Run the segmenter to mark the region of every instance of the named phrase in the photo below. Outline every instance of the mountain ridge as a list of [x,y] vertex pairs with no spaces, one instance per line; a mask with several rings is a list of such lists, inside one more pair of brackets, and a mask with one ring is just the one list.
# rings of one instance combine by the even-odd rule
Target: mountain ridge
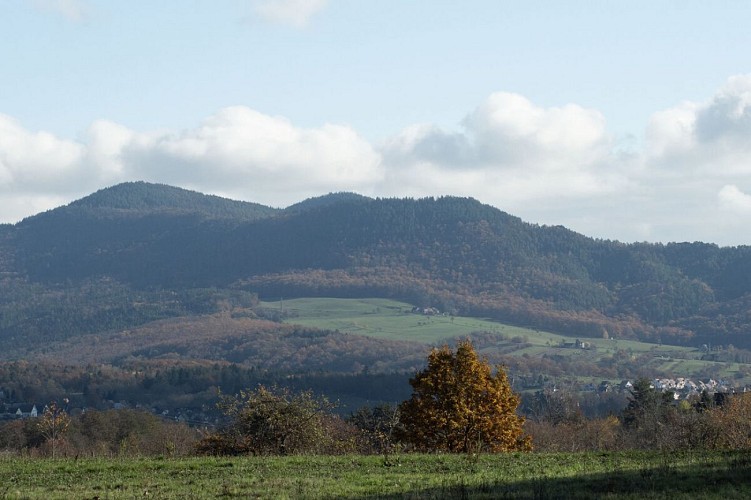
[[44,216],[53,216],[62,212],[85,213],[103,216],[134,214],[135,215],[172,214],[194,214],[205,218],[251,220],[273,215],[281,210],[250,202],[238,201],[163,184],[149,183],[142,181],[122,183],[102,189],[68,204],[24,219],[17,224],[24,225]]
[[[667,337],[682,343],[711,342],[751,346],[751,321],[743,307],[751,296],[751,247],[723,247],[701,243],[649,244],[598,240],[559,226],[538,226],[471,198],[446,196],[437,198],[370,198],[352,193],[332,193],[280,209],[225,199],[169,186],[144,183],[126,183],[102,190],[67,205],[35,216],[0,231],[0,264],[14,276],[14,286],[51,288],[114,280],[135,294],[167,289],[179,292],[203,287],[272,296],[381,296],[470,315],[481,315],[519,324],[584,336],[613,336],[654,341]],[[7,322],[0,324],[0,344],[3,336],[23,334],[21,326]],[[5,305],[8,314],[21,307],[8,297]],[[126,307],[117,314],[138,315]]]

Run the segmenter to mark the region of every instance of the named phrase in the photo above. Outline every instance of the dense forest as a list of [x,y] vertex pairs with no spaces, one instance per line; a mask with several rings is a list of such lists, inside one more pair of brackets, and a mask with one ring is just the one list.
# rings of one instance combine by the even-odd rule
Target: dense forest
[[722,248],[706,243],[630,244],[592,239],[563,228],[532,225],[490,206],[465,198],[373,199],[349,193],[334,194],[305,201],[283,210],[219,198],[172,187],[139,182],[116,185],[64,206],[0,228],[0,344],[3,352],[20,354],[26,345],[130,327],[165,318],[216,312],[236,304],[250,305],[254,299],[303,296],[386,297],[465,315],[481,315],[521,325],[582,336],[625,338],[688,344],[728,344],[751,348],[751,247]]

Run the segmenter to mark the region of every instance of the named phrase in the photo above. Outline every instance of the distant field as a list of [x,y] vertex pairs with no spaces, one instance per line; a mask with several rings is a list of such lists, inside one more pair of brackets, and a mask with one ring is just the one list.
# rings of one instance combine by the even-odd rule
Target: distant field
[[575,343],[576,337],[508,325],[482,318],[438,316],[427,316],[411,312],[412,305],[402,302],[379,298],[364,299],[302,298],[273,302],[262,302],[260,306],[283,311],[287,316],[285,322],[312,327],[393,340],[405,340],[434,345],[443,343],[450,339],[469,335],[474,332],[491,332],[498,335],[498,343],[494,349],[513,356],[540,356],[544,354],[561,356],[582,357],[595,362],[620,350],[637,356],[646,353],[652,353],[653,357],[645,367],[666,372],[676,377],[697,377],[709,368],[738,383],[751,383],[749,379],[734,378],[741,365],[734,363],[721,363],[697,359],[701,356],[699,349],[681,346],[661,345],[618,339],[601,339],[581,338],[596,349],[588,350],[559,347],[564,343]]
[[673,498],[749,498],[751,494],[751,461],[746,452],[694,452],[690,453],[620,452],[619,453],[458,455],[404,455],[391,458],[388,464],[379,456],[322,456],[154,459],[135,458],[91,459],[36,459],[0,458],[0,499],[139,498],[175,499],[180,498],[387,498],[603,498],[632,499]]
[[[411,313],[412,306],[406,303],[385,299],[352,299],[304,298],[274,302],[262,302],[262,306],[282,310],[289,315],[285,322],[324,329],[335,330],[391,340],[407,340],[425,343],[437,343],[453,337],[465,335],[478,331],[491,331],[512,336],[529,334],[530,330],[506,325],[482,319],[464,317],[432,316]],[[539,334],[542,338],[548,334]]]

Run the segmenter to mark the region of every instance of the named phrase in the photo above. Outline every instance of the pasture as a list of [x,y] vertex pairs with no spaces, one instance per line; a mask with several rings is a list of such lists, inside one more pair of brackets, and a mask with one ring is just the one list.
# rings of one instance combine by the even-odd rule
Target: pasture
[[662,498],[748,498],[751,494],[751,459],[748,452],[695,452],[689,453],[620,452],[569,454],[425,455],[410,454],[389,457],[388,461],[379,456],[320,456],[152,459],[141,458],[71,459],[0,458],[0,499],[34,498],[55,499],[86,498],[155,498],[166,499],[189,498],[413,498],[610,498],[639,499]]
[[496,345],[484,348],[485,353],[494,351],[513,356],[563,356],[596,363],[617,353],[629,356],[649,355],[649,361],[642,365],[645,371],[668,374],[672,377],[706,378],[706,373],[714,373],[738,384],[751,383],[751,378],[740,372],[749,365],[700,360],[702,353],[697,348],[664,344],[660,345],[624,339],[579,338],[591,345],[592,349],[561,348],[562,344],[572,346],[578,337],[569,336],[504,324],[487,319],[470,317],[435,315],[431,316],[412,313],[412,305],[394,300],[374,298],[364,299],[300,298],[274,302],[262,302],[261,307],[283,311],[286,322],[311,327],[392,340],[404,340],[433,345],[439,345],[453,339],[464,337],[474,332],[489,332],[499,336]]

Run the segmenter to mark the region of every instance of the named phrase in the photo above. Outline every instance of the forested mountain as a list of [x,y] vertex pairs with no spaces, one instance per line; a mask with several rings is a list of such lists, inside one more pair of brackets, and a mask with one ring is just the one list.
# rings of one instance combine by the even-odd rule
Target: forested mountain
[[[129,182],[98,191],[65,207],[50,212],[54,213],[69,210],[80,214],[87,211],[93,216],[101,217],[130,215],[134,216],[159,213],[176,214],[190,214],[209,219],[253,220],[273,215],[280,210],[253,203],[237,201],[169,186],[139,182]],[[43,214],[35,217],[43,217]]]
[[75,336],[137,325],[157,319],[211,312],[238,305],[249,308],[256,295],[273,298],[299,296],[390,297],[459,314],[487,316],[518,324],[583,336],[611,336],[702,345],[706,343],[751,347],[751,247],[723,248],[704,243],[656,244],[626,244],[589,238],[564,228],[533,225],[473,199],[450,197],[418,199],[373,199],[349,193],[338,193],[305,201],[283,210],[209,196],[159,184],[131,183],[110,187],[66,206],[0,228],[0,345],[22,347],[24,343]]

